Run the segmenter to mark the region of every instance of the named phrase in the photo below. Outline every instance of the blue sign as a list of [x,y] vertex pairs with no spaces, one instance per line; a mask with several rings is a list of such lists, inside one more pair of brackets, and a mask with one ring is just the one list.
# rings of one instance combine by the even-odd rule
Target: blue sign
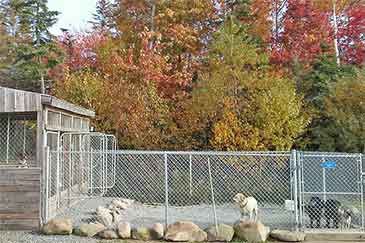
[[325,161],[327,162],[322,162],[321,165],[322,168],[336,168],[337,164],[336,166],[336,162],[332,161]]

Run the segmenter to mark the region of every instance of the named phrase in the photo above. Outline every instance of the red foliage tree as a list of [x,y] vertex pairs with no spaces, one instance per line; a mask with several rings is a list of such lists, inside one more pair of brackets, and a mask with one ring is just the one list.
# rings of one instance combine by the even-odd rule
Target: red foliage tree
[[359,65],[365,63],[365,6],[363,3],[360,3],[349,6],[351,7],[345,9],[338,19],[339,29],[338,35],[339,41],[339,46],[341,54],[341,61],[351,64],[355,64]]
[[278,41],[273,45],[272,54],[272,60],[277,63],[288,64],[294,60],[302,62],[306,62],[314,60],[315,57],[322,52],[322,45],[332,46],[333,41],[332,30],[329,20],[328,13],[322,12],[315,8],[313,1],[307,0],[289,0],[283,23],[283,30],[279,35]]

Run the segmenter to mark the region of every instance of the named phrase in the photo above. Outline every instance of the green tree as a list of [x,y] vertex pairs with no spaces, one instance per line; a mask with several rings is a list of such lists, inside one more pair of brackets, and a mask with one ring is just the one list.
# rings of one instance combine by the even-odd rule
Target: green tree
[[116,26],[115,17],[114,19],[116,12],[116,7],[114,3],[112,1],[108,0],[100,0],[97,2],[96,9],[96,13],[93,14],[93,20],[89,21],[92,25],[94,30],[107,31],[115,31]]
[[8,68],[11,62],[10,56],[9,53],[9,49],[10,35],[8,34],[5,22],[6,21],[5,16],[4,1],[0,1],[0,85],[10,86],[11,82],[9,77],[10,75],[8,71]]
[[326,127],[326,133],[322,133],[322,136],[317,138],[317,141],[321,149],[329,151],[354,152],[365,152],[365,70],[358,70],[355,75],[340,78],[337,83],[331,86],[329,94],[324,101],[324,114],[329,121],[329,126]]
[[45,89],[44,82],[47,77],[47,73],[48,69],[56,65],[59,59],[60,53],[53,41],[53,37],[49,31],[50,27],[54,25],[57,19],[58,12],[49,10],[47,6],[47,0],[5,0],[2,5],[5,13],[5,19],[4,23],[7,27],[7,32],[11,35],[10,46],[10,55],[12,55],[13,61],[10,69],[11,77],[15,82],[17,87],[25,89],[38,90],[40,85],[43,93]]
[[311,65],[311,67],[308,71],[301,75],[297,75],[298,90],[302,93],[305,99],[307,109],[313,118],[305,134],[296,142],[300,148],[312,150],[334,151],[339,149],[337,143],[337,132],[334,126],[334,120],[330,118],[326,112],[326,106],[325,102],[328,98],[331,91],[331,87],[335,86],[339,80],[353,77],[355,74],[355,67],[346,65],[338,66],[334,57],[330,55],[319,56]]
[[204,73],[193,94],[191,107],[194,111],[192,121],[199,121],[193,126],[195,130],[192,135],[199,140],[199,144],[221,150],[285,150],[290,149],[295,140],[304,130],[308,121],[302,110],[302,99],[296,94],[294,82],[275,72],[268,63],[268,58],[265,53],[256,46],[241,26],[235,23],[231,17],[217,33],[210,48],[209,65],[208,70]]

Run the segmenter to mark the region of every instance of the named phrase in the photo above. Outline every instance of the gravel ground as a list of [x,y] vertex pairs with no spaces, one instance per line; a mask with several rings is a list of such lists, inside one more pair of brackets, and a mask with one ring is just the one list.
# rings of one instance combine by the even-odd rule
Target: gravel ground
[[[127,209],[122,211],[121,217],[123,221],[130,222],[134,227],[143,226],[150,226],[155,223],[165,223],[165,207],[162,205],[144,205],[139,203],[135,203]],[[186,220],[191,221],[204,228],[214,224],[214,215],[212,205],[194,205],[196,206],[180,207],[169,207],[168,212],[168,222],[170,223],[182,220]],[[95,221],[95,209],[99,206],[106,206],[110,204],[112,200],[111,198],[97,198],[80,201],[59,215],[64,216],[71,217],[75,225],[78,225],[83,222],[91,222]],[[272,228],[290,228],[293,218],[293,214],[280,207],[271,205],[260,205],[259,210],[259,218],[264,224],[269,226]],[[232,224],[240,218],[240,214],[237,208],[231,204],[226,204],[216,206],[216,211],[218,223]]]
[[72,242],[83,243],[98,243],[103,242],[97,239],[85,238],[74,236],[48,236],[40,235],[37,233],[28,232],[14,231],[8,232],[0,231],[0,242],[3,243],[68,243]]
[[[103,240],[91,238],[86,238],[74,236],[45,236],[39,235],[35,233],[23,232],[6,232],[0,231],[0,243],[148,243],[144,241],[130,240]],[[308,243],[324,243],[329,241],[305,241]],[[347,243],[350,241],[330,241],[332,243]],[[148,241],[151,243],[163,243],[160,241]],[[269,242],[275,243],[273,240]],[[358,241],[362,243],[365,241]]]

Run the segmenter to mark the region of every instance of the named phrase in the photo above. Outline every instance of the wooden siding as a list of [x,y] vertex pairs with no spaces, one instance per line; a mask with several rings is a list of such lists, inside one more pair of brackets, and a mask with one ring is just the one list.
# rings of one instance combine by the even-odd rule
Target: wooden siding
[[3,112],[31,112],[40,111],[42,108],[41,99],[39,94],[30,92],[27,92],[19,90],[11,89],[0,87],[0,113]]
[[20,90],[12,89],[10,88],[0,87],[0,112],[37,112],[42,110],[43,106],[46,106],[55,108],[60,109],[66,112],[76,114],[81,116],[90,117],[94,117],[95,115],[94,111],[89,110],[79,106],[72,104],[68,102],[49,95]]
[[38,230],[40,226],[40,169],[34,168],[0,168],[0,230]]

